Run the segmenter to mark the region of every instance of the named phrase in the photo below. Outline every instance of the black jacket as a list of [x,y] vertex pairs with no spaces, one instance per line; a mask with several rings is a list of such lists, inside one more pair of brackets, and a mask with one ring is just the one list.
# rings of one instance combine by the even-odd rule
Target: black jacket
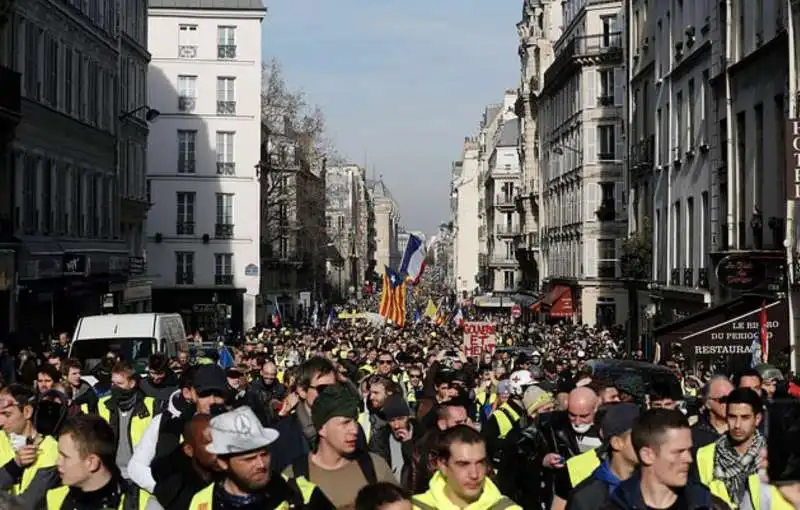
[[160,385],[154,385],[150,379],[146,377],[141,379],[139,387],[144,394],[154,399],[154,413],[157,414],[167,409],[171,396],[178,388],[178,380],[174,373],[169,371],[166,376],[165,380]]
[[714,442],[721,436],[709,421],[708,415],[708,411],[704,411],[698,415],[698,421],[691,428],[693,447],[693,452],[697,452],[698,449]]
[[549,501],[550,497],[545,497],[541,486],[543,474],[542,460],[547,451],[547,443],[543,437],[538,420],[523,429],[517,428],[513,429],[506,438],[507,446],[496,466],[497,470],[496,484],[501,493],[510,498],[524,508],[540,508],[543,501]]
[[203,478],[193,468],[191,458],[186,455],[181,448],[175,448],[172,453],[160,458],[154,459],[151,464],[151,471],[154,478],[157,482],[153,494],[165,510],[181,510],[188,509],[195,494],[211,483]]
[[[635,473],[631,478],[621,483],[617,490],[612,493],[605,505],[593,507],[605,510],[646,510],[647,508],[643,500],[641,492],[641,479],[639,473]],[[711,494],[706,486],[691,481],[680,490],[679,497],[683,504],[681,509],[690,510],[729,510],[729,506],[725,502]]]
[[[493,413],[486,423],[481,432],[486,442],[487,456],[495,462],[503,456],[503,449],[506,444],[510,444],[505,441],[508,435],[504,438],[500,438],[500,432],[497,420]],[[512,431],[517,430],[527,425],[523,422],[527,419],[527,414],[522,406],[510,399],[509,398],[508,404],[520,417],[519,421],[513,423]]]

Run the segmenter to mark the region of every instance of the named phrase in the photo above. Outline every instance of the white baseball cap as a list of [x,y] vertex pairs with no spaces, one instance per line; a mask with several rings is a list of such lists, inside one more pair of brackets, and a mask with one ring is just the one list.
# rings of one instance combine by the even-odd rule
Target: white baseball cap
[[212,440],[207,448],[208,452],[217,455],[235,455],[262,449],[276,441],[280,435],[277,430],[263,427],[260,421],[250,407],[244,406],[232,411],[221,414],[211,419],[209,427]]

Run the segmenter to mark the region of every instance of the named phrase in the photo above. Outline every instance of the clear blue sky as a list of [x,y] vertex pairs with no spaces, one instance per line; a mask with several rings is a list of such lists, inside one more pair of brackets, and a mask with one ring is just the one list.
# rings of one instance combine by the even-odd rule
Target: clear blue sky
[[269,10],[263,25],[263,59],[278,58],[282,63],[290,87],[304,89],[312,102],[321,105],[326,115],[330,134],[339,150],[352,162],[364,164],[366,154],[370,174],[382,175],[400,207],[404,226],[432,233],[449,215],[449,172],[451,162],[459,157],[464,136],[474,135],[485,104],[502,101],[504,88],[518,86],[519,77],[516,24],[520,19],[523,0],[264,0]]

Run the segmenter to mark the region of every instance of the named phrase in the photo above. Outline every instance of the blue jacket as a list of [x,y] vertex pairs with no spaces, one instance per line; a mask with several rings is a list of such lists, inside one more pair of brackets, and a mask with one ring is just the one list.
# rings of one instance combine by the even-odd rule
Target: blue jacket
[[[641,479],[638,470],[631,478],[620,483],[616,490],[612,493],[608,502],[602,510],[643,510],[647,508],[643,500],[640,487]],[[686,510],[729,510],[728,504],[713,496],[705,486],[694,481],[690,478],[688,483],[682,490],[682,496],[686,506]]]

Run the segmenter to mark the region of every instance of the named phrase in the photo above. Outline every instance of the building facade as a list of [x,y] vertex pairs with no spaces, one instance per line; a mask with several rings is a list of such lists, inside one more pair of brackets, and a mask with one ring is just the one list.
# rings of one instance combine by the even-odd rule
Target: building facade
[[[520,231],[519,215],[516,210],[514,197],[520,186],[521,173],[517,151],[519,131],[519,122],[513,111],[517,99],[516,90],[505,90],[503,103],[490,105],[485,108],[478,135],[478,207],[479,215],[478,240],[479,244],[478,261],[479,270],[478,283],[481,292],[514,291],[519,280],[519,265],[514,254],[514,238]],[[498,147],[502,139],[502,146]]]
[[326,261],[326,271],[329,289],[328,299],[343,299],[361,294],[366,281],[371,281],[376,268],[374,228],[374,212],[367,188],[365,169],[355,164],[328,168],[326,172],[326,223],[329,249]]
[[325,220],[326,193],[324,160],[318,160],[310,154],[303,142],[304,138],[286,126],[282,133],[272,133],[264,124],[262,134],[262,153],[260,169],[261,201],[261,274],[259,322],[266,324],[278,305],[284,319],[290,318],[297,321],[308,319],[314,304],[320,301],[325,279],[325,258],[327,239]]
[[259,164],[261,157],[261,23],[266,13],[261,1],[211,0],[198,9],[192,0],[149,0],[149,20],[151,62],[148,78],[150,105],[162,114],[153,126],[148,151],[148,193],[152,208],[148,218],[148,263],[153,279],[153,311],[182,313],[189,330],[250,329],[256,324],[256,298],[259,292],[260,266],[260,220],[255,212],[260,210]]
[[[141,255],[137,246],[124,237],[120,215],[123,180],[120,170],[118,148],[121,140],[147,138],[147,123],[143,118],[134,129],[120,125],[128,103],[146,107],[146,1],[125,2],[118,13],[118,2],[88,3],[73,1],[34,0],[13,3],[3,35],[2,64],[21,75],[21,118],[11,150],[4,163],[6,182],[13,191],[13,231],[21,243],[17,259],[17,323],[8,326],[27,338],[56,331],[71,331],[80,316],[122,310],[131,255]],[[137,72],[133,76],[122,75],[122,64],[130,59]],[[132,185],[138,189],[145,189],[142,177]]]
[[451,172],[451,220],[453,224],[453,257],[454,287],[459,297],[474,294],[478,285],[480,244],[479,243],[480,212],[478,206],[482,195],[478,185],[480,181],[478,156],[479,148],[478,139],[474,137],[466,137],[464,142],[460,161],[454,163]]
[[398,237],[399,233],[400,213],[398,205],[381,178],[376,181],[368,181],[367,184],[374,210],[375,252],[376,270],[380,272],[386,266],[398,271],[403,253],[399,251]]
[[622,170],[625,154],[623,112],[625,84],[622,26],[622,3],[617,1],[568,0],[562,3],[564,31],[554,45],[554,59],[545,73],[539,111],[540,167],[543,173],[541,222],[542,260],[548,293],[543,303],[553,319],[578,321],[591,325],[625,324],[627,317],[627,292],[619,278],[619,250],[627,232]]
[[553,60],[553,44],[560,36],[562,11],[560,3],[550,0],[523,0],[522,20],[517,25],[520,41],[518,50],[521,66],[520,82],[515,110],[520,120],[519,157],[522,174],[520,190],[516,197],[516,203],[520,216],[520,234],[515,241],[515,252],[521,268],[521,289],[539,290],[541,281],[540,231],[541,181],[538,152],[538,128],[539,100],[544,79],[544,72]]

